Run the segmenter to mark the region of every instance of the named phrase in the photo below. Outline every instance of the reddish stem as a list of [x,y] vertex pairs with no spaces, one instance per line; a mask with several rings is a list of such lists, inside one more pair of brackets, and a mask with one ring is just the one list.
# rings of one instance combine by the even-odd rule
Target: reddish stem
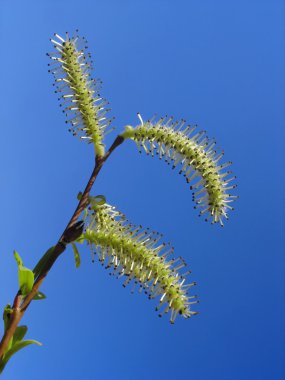
[[16,293],[8,326],[5,332],[0,343],[0,362],[11,339],[12,338],[19,323],[45,278],[59,256],[63,253],[66,248],[66,244],[64,238],[67,231],[77,220],[88,204],[89,200],[89,195],[93,185],[103,165],[111,154],[124,140],[121,136],[117,136],[117,137],[110,148],[103,157],[96,157],[95,167],[94,168],[80,200],[71,218],[58,241],[53,250],[52,254],[47,261],[42,269],[35,282],[31,291],[22,302],[22,296],[20,290]]

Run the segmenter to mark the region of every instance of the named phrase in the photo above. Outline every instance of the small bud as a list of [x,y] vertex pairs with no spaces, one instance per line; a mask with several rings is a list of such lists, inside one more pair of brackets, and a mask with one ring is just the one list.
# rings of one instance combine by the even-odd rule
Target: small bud
[[76,240],[82,235],[84,227],[84,222],[82,221],[78,221],[70,227],[69,228],[64,234],[62,239],[61,239],[63,243],[68,244]]

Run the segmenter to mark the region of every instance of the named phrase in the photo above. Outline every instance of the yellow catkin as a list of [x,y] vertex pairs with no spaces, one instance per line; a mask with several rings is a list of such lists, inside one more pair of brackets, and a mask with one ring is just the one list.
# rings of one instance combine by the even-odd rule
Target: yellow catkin
[[105,116],[108,111],[105,107],[108,103],[99,95],[100,82],[91,78],[91,62],[90,57],[86,52],[86,40],[77,36],[71,37],[67,36],[63,38],[55,33],[55,38],[50,40],[54,45],[55,51],[47,55],[54,61],[50,65],[50,72],[54,75],[55,79],[56,92],[60,95],[61,106],[67,117],[67,123],[71,124],[70,131],[75,135],[77,135],[89,143],[93,143],[97,156],[103,156],[105,147],[102,141],[106,128],[111,124],[111,120]]
[[131,282],[136,285],[148,295],[149,299],[160,297],[159,305],[157,308],[160,316],[166,313],[170,312],[170,321],[173,323],[177,315],[179,314],[186,318],[198,313],[190,309],[191,305],[198,302],[195,296],[189,296],[187,290],[192,287],[196,283],[185,284],[186,277],[191,271],[182,274],[181,271],[186,265],[184,261],[181,257],[177,259],[168,259],[173,253],[173,248],[163,243],[160,243],[161,235],[147,229],[143,229],[142,226],[135,226],[131,224],[125,219],[124,215],[120,213],[111,206],[106,204],[101,206],[97,206],[90,218],[90,222],[84,234],[84,238],[90,245],[97,255],[103,266],[111,269],[113,274],[119,277],[126,276],[124,286]]
[[228,210],[233,209],[230,204],[237,197],[228,193],[229,190],[233,189],[237,186],[230,183],[237,177],[231,177],[231,171],[224,170],[232,163],[228,162],[221,164],[221,160],[223,156],[223,151],[217,151],[215,147],[215,141],[208,138],[205,131],[197,131],[195,126],[186,125],[185,120],[174,122],[172,118],[162,118],[156,122],[152,120],[144,122],[140,116],[141,124],[135,128],[127,126],[121,136],[126,139],[130,139],[136,142],[140,151],[144,150],[149,155],[158,155],[160,159],[164,159],[168,164],[172,164],[173,169],[179,164],[181,168],[179,173],[185,176],[187,183],[191,183],[191,188],[194,202],[196,203],[195,208],[199,208],[200,212],[199,216],[204,216],[206,220],[210,219],[214,223],[220,223],[223,227],[223,218],[228,219]]

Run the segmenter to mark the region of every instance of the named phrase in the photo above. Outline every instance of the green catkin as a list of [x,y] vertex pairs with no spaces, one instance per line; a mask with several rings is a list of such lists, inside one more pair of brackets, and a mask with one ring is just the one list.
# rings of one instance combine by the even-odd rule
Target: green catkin
[[71,127],[69,131],[90,143],[93,143],[97,156],[103,156],[105,151],[105,147],[102,141],[106,129],[110,124],[112,120],[105,117],[108,110],[104,108],[108,103],[99,95],[100,82],[91,78],[90,74],[92,61],[90,60],[90,56],[86,51],[86,40],[77,36],[69,37],[67,33],[65,39],[55,33],[55,39],[51,39],[55,49],[54,53],[48,53],[49,57],[52,59],[53,63],[49,64],[51,72],[55,78],[56,93],[60,94],[61,106],[67,117],[66,123],[70,123]]
[[130,139],[136,142],[140,151],[145,150],[147,154],[154,156],[154,154],[158,155],[160,159],[164,158],[167,163],[172,165],[173,170],[179,164],[181,165],[180,174],[184,173],[187,183],[192,183],[190,189],[193,190],[193,199],[196,204],[194,208],[200,208],[199,216],[204,216],[213,223],[219,223],[223,227],[223,218],[228,219],[228,210],[233,209],[230,204],[237,197],[228,193],[228,190],[234,189],[237,185],[231,185],[230,182],[237,177],[230,177],[231,172],[224,169],[232,163],[230,162],[222,164],[220,162],[224,153],[215,149],[216,142],[210,139],[205,135],[205,131],[196,132],[196,126],[192,127],[183,120],[177,122],[173,122],[173,118],[162,118],[155,123],[152,119],[146,122],[144,122],[138,113],[141,124],[135,128],[127,126],[121,136],[126,139]]
[[189,309],[191,305],[198,302],[195,296],[189,297],[187,291],[196,283],[192,283],[188,285],[184,284],[188,272],[181,274],[181,270],[186,265],[184,261],[181,257],[177,259],[167,259],[173,252],[173,248],[163,243],[159,243],[161,235],[139,226],[135,226],[131,224],[125,219],[124,215],[119,212],[112,206],[106,204],[101,206],[97,206],[90,214],[90,222],[84,234],[84,238],[88,242],[92,249],[98,256],[100,261],[105,268],[112,268],[113,274],[119,277],[126,276],[124,286],[131,282],[135,285],[138,285],[140,291],[144,291],[150,299],[160,296],[159,306],[155,309],[159,310],[159,317],[164,314],[170,312],[170,321],[174,324],[175,317],[179,314],[186,318],[198,313]]

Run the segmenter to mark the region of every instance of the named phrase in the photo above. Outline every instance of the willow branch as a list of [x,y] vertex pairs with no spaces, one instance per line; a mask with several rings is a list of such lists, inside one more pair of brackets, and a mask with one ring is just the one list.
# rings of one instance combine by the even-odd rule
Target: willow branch
[[36,294],[45,278],[57,259],[66,249],[65,235],[70,228],[75,224],[79,217],[86,207],[88,205],[90,192],[95,181],[105,162],[111,154],[125,139],[118,135],[110,148],[103,157],[96,157],[94,168],[86,186],[82,196],[73,214],[55,246],[51,255],[45,264],[36,280],[30,293],[23,299],[20,289],[17,293],[14,300],[12,311],[10,315],[10,321],[0,343],[0,361],[3,356],[11,338],[12,338],[19,323]]

